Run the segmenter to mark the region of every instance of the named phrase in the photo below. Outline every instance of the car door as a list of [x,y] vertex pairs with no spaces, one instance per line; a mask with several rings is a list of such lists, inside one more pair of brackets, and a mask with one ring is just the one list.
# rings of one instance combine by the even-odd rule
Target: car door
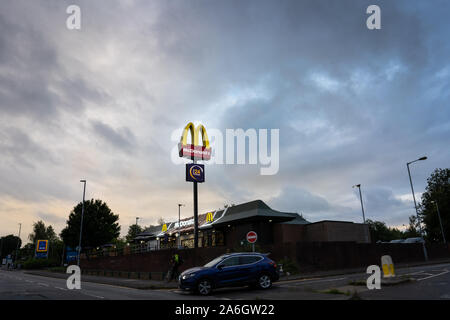
[[239,265],[240,269],[240,277],[239,281],[244,282],[248,282],[252,281],[256,279],[259,273],[260,269],[258,262],[263,259],[262,258],[257,256],[247,255],[249,256],[241,256]]
[[233,256],[235,257],[230,257],[223,260],[217,267],[218,271],[217,272],[217,286],[227,286],[232,285],[236,283],[240,277],[242,277],[240,268],[239,264],[240,262],[238,256]]

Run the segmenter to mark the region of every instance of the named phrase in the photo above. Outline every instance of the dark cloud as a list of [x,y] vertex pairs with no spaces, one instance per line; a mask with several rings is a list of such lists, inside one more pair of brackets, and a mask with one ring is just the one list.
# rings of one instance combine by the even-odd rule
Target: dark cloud
[[126,127],[122,127],[117,129],[114,129],[108,125],[99,121],[91,121],[94,132],[107,142],[117,148],[127,151],[132,151],[132,147],[134,146],[135,142],[135,137],[130,129]]
[[299,210],[303,213],[308,213],[325,212],[330,210],[330,205],[326,199],[320,196],[312,194],[308,191],[301,188],[298,188],[291,186],[282,189],[281,195],[270,201],[270,205],[277,210],[292,212],[298,212]]

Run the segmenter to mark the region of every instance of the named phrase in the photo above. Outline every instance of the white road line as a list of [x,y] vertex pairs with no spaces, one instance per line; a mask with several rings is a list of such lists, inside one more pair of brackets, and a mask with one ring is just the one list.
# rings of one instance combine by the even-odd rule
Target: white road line
[[49,285],[44,283],[38,283],[38,285],[40,285],[44,286],[49,287]]
[[292,280],[292,282],[290,282],[280,283],[279,287],[288,286],[288,284],[297,283],[304,284],[302,283],[311,282],[315,283],[320,282],[326,282],[344,280],[348,278],[344,277],[342,278],[325,279],[319,280],[309,279],[294,281],[296,280]]
[[90,294],[84,293],[83,294],[85,295],[97,298],[104,299],[104,297]]
[[418,272],[405,274],[406,276],[411,275],[415,275],[420,274],[426,271],[420,271]]
[[67,291],[68,289],[63,288],[59,287],[53,287],[60,290],[62,290]]
[[418,281],[420,281],[428,279],[439,276],[450,272],[447,270],[439,274],[429,276],[429,277],[422,278],[417,280]]

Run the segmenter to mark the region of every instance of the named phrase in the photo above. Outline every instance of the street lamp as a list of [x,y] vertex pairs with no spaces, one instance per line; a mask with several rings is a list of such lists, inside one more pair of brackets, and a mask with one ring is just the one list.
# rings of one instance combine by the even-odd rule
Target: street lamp
[[[357,187],[359,191],[361,207],[363,216],[363,223],[366,224],[365,215],[363,204],[361,189],[361,184],[358,184],[351,187],[353,188]],[[365,226],[364,230],[366,241],[367,242],[369,242],[367,231]]]
[[181,235],[180,230],[179,232],[181,226],[180,225],[180,209],[182,206],[186,206],[183,204],[178,204],[178,211],[179,215],[178,224],[178,246],[181,247]]
[[19,231],[17,244],[16,248],[15,263],[17,266],[17,262],[18,254],[19,244],[21,240],[20,239],[21,227],[21,223],[19,223]]
[[422,240],[422,242],[424,253],[425,260],[428,261],[428,257],[426,248],[423,237],[423,231],[418,213],[418,210],[415,197],[412,181],[409,165],[415,162],[420,161],[426,160],[428,158],[425,156],[410,162],[407,162],[407,168],[409,176],[410,183],[413,197],[415,208],[420,231]]
[[440,214],[438,205],[437,201],[432,200],[431,203],[434,203],[436,206],[436,208],[440,224],[441,231],[444,243],[445,244],[446,244],[446,240],[444,232],[442,223]]
[[359,190],[360,199],[362,211],[363,217],[363,222],[365,225],[365,214],[363,204],[361,190],[361,184],[358,184],[351,187],[353,188],[357,187]]
[[83,224],[84,212],[85,194],[86,186],[86,180],[80,180],[84,185],[83,191],[82,208],[81,222],[80,229],[79,244],[78,249],[77,262],[78,267],[80,263],[81,246]]

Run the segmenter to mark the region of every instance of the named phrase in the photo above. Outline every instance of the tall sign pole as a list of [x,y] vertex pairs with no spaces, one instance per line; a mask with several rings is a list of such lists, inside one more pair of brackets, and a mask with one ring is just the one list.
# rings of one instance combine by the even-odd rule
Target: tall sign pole
[[17,262],[15,262],[17,265],[18,256],[18,252],[20,240],[21,227],[21,223],[19,223],[19,229],[18,240],[16,250],[15,261]]
[[[186,164],[186,181],[193,182],[194,222],[194,248],[198,248],[198,183],[203,183],[205,178],[204,171],[204,164],[197,164],[197,160],[209,160],[211,157],[211,150],[205,127],[201,124],[196,127],[191,121],[184,129],[179,146],[179,156],[190,159],[194,162],[190,164]],[[192,144],[187,144],[187,136],[190,131],[192,139]],[[200,132],[202,137],[202,145],[199,145],[199,140]]]
[[197,182],[193,182],[193,192],[194,212],[194,248],[198,248],[198,191]]

